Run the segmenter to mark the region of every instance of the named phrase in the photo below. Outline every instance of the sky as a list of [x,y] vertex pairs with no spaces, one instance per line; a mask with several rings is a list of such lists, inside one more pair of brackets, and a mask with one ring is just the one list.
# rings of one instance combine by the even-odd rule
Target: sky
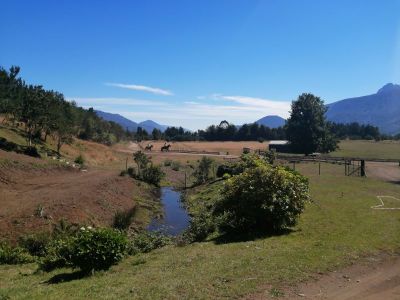
[[42,85],[46,88],[62,92],[67,100],[75,100],[78,105],[120,114],[134,121],[153,120],[162,124],[182,126],[191,129],[197,129],[226,120],[235,124],[252,122],[266,115],[278,115],[288,118],[291,102],[304,92],[314,93],[328,103],[346,98],[371,94],[388,82],[400,83],[400,0],[337,0],[333,1],[309,0],[204,0],[88,1],[44,1],[0,0],[1,7],[0,46],[0,66],[8,68],[12,65],[21,66],[21,76],[29,83]]

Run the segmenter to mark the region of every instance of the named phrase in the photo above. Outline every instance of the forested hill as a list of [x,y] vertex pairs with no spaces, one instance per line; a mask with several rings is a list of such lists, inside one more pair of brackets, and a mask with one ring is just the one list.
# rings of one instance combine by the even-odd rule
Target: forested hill
[[23,123],[26,132],[28,144],[31,145],[37,140],[46,140],[47,136],[51,135],[56,139],[58,151],[63,144],[69,143],[74,136],[78,137],[82,139],[89,140],[110,145],[122,139],[130,138],[131,134],[115,122],[106,121],[97,116],[93,109],[84,109],[77,106],[75,102],[66,101],[63,95],[56,91],[44,89],[42,86],[27,84],[23,79],[19,77],[20,67],[11,67],[9,71],[0,66],[0,112],[9,123]]
[[342,100],[328,105],[328,110],[326,115],[328,120],[337,123],[348,123],[357,122],[360,124],[369,124],[378,127],[381,132],[387,134],[396,134],[400,133],[400,85],[389,83],[382,87],[377,93],[370,95]]

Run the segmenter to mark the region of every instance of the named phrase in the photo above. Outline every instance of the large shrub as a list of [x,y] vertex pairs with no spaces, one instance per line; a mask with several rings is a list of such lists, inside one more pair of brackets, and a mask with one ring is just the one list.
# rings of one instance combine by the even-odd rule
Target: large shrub
[[247,163],[253,166],[244,170],[244,172],[227,180],[223,189],[221,198],[215,204],[213,215],[220,231],[227,233],[249,233],[258,231],[265,232],[275,232],[287,227],[295,226],[298,217],[304,208],[305,202],[309,200],[309,192],[308,179],[299,174],[281,167],[274,167],[260,159],[252,158],[248,158],[253,161]]
[[95,229],[88,227],[83,227],[73,236],[53,241],[47,250],[47,256],[41,262],[41,269],[48,271],[60,267],[67,267],[78,268],[87,273],[96,270],[107,270],[113,265],[117,263],[124,257],[127,247],[127,240],[125,235],[119,231],[109,228],[101,228]]
[[165,175],[165,173],[161,170],[160,166],[159,166],[151,164],[147,166],[142,170],[140,177],[144,182],[158,186]]
[[71,249],[70,258],[71,265],[76,268],[80,268],[82,271],[87,272],[94,270],[107,270],[113,265],[119,262],[124,256],[127,244],[126,236],[119,231],[108,228],[91,229],[89,228],[82,228],[73,240]]

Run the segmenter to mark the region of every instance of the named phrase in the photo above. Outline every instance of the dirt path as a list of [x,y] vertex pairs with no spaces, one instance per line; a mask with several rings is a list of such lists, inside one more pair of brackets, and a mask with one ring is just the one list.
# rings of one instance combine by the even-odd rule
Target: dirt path
[[400,167],[398,163],[375,162],[367,162],[366,165],[366,172],[368,177],[374,178],[389,182],[394,183],[400,184]]
[[[371,258],[366,261],[361,262],[339,271],[317,276],[316,280],[307,282],[294,287],[288,287],[280,289],[284,294],[280,299],[319,299],[362,300],[391,300],[400,299],[400,257],[384,257]],[[245,299],[278,299],[272,296],[269,290],[251,296]]]

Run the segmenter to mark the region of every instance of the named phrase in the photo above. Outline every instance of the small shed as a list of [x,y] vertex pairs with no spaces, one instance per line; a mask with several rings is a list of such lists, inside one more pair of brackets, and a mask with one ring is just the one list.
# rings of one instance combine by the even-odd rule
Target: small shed
[[270,150],[274,149],[276,152],[285,153],[289,153],[291,152],[290,145],[289,141],[285,140],[271,140],[268,145],[268,149]]

